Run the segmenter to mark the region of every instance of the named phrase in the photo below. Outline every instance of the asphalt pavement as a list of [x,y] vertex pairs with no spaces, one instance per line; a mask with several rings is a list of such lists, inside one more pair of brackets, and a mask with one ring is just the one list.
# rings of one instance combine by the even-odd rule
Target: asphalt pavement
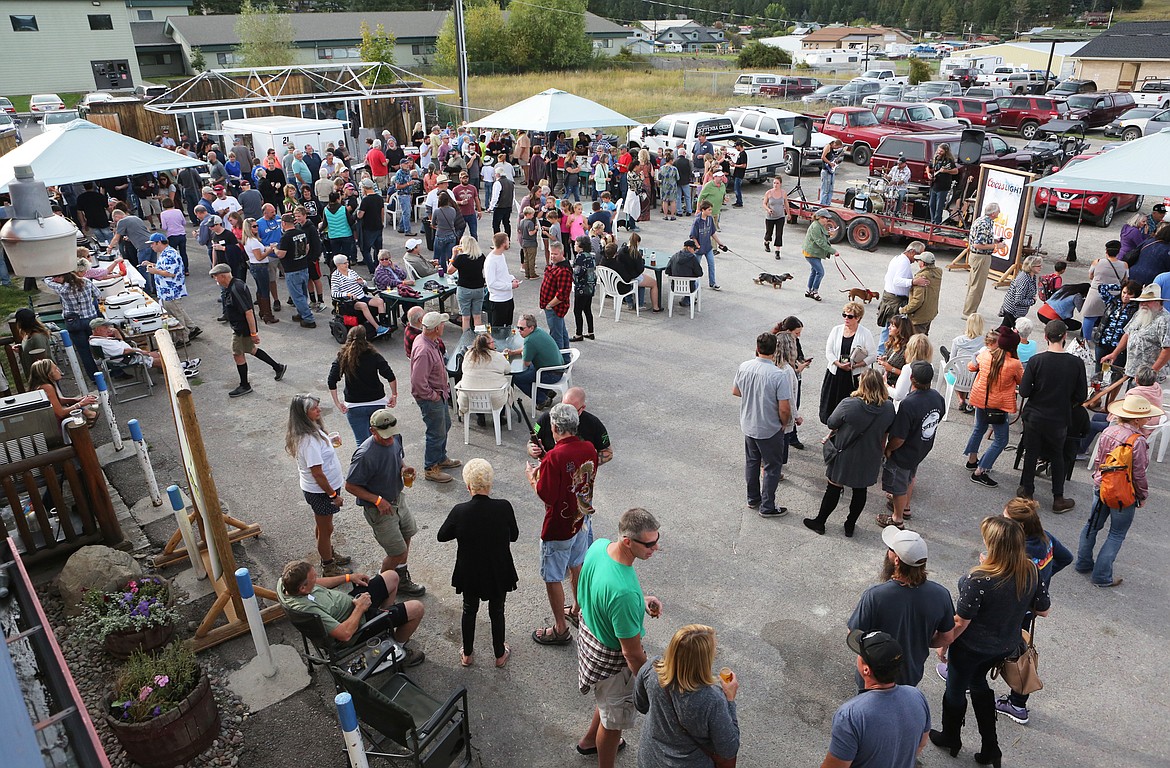
[[[848,290],[858,283],[829,262],[819,304],[803,296],[808,269],[800,254],[804,223],[786,226],[784,256],[779,262],[763,249],[762,185],[748,185],[743,209],[724,208],[721,237],[733,250],[716,258],[720,292],[707,291],[693,321],[684,313],[597,315],[595,341],[586,340],[572,381],[588,392],[588,408],[606,422],[616,455],[597,477],[595,533],[613,537],[619,513],[634,505],[649,508],[662,523],[661,547],[651,560],[636,565],[644,590],[665,603],[662,617],[647,621],[646,650],[655,657],[678,627],[699,621],[718,629],[718,665],[733,667],[740,679],[741,766],[818,765],[826,751],[833,712],[854,693],[853,656],[844,644],[846,621],[862,591],[875,581],[885,550],[873,516],[885,511],[881,492],[875,488],[852,540],[841,534],[846,502],[829,521],[827,536],[815,536],[799,520],[815,513],[826,482],[817,441],[826,433],[815,417],[822,367],[816,363],[804,375],[801,436],[810,449],[793,452],[777,497],[790,513],[782,519],[763,519],[746,507],[738,400],[730,394],[736,367],[754,354],[754,337],[791,313],[803,319],[805,353],[818,359]],[[1170,759],[1167,703],[1165,607],[1169,532],[1165,465],[1150,467],[1151,500],[1136,518],[1115,568],[1124,585],[1101,591],[1070,569],[1052,580],[1052,613],[1036,627],[1045,690],[1033,696],[1028,726],[1000,719],[999,730],[1005,765],[1165,767]],[[443,486],[420,481],[408,492],[420,528],[409,562],[414,578],[428,587],[425,618],[416,636],[428,658],[409,675],[438,698],[460,684],[469,689],[473,744],[482,766],[592,764],[572,749],[588,723],[593,700],[578,694],[574,647],[538,647],[528,635],[551,618],[539,572],[539,531],[543,510],[524,478],[526,432],[517,427],[496,447],[490,430],[473,425],[469,447],[456,420],[447,442],[452,458],[486,457],[497,471],[493,495],[512,501],[522,532],[513,550],[521,581],[506,608],[512,659],[502,671],[490,664],[488,618],[481,612],[476,667],[458,665],[460,599],[449,584],[456,549],[433,538],[450,507],[468,496],[459,480]],[[207,258],[192,240],[189,311],[205,330],[189,351],[204,360],[195,398],[219,493],[234,516],[262,525],[263,535],[234,549],[257,583],[273,585],[284,561],[315,556],[310,512],[298,488],[296,466],[282,447],[290,397],[310,391],[322,397],[326,424],[343,435],[345,457],[354,449],[345,419],[331,406],[324,379],[338,348],[321,317],[313,331],[287,321],[260,327],[261,347],[291,368],[281,383],[250,357],[254,395],[229,400],[236,378],[226,325],[215,322],[217,288],[206,274]],[[912,526],[928,540],[930,577],[951,588],[978,561],[980,519],[1000,512],[1017,484],[1009,451],[996,464],[997,490],[971,484],[961,458],[973,417],[956,412],[939,430],[934,450],[919,470]],[[249,718],[241,761],[258,765],[343,765],[330,683],[321,672],[314,686]],[[161,464],[163,484],[176,480],[174,424],[160,390],[153,398],[117,407],[120,420],[139,418]],[[401,332],[377,344],[400,379],[399,415],[408,463],[421,467],[424,426],[411,398]],[[1068,514],[1054,515],[1047,482],[1036,487],[1046,528],[1074,550],[1091,502],[1092,482],[1082,463],[1066,492],[1078,505]],[[353,555],[357,570],[373,572],[382,555],[356,506],[349,502],[337,518],[337,548]],[[952,253],[938,252],[944,270],[942,311],[931,332],[936,348],[959,335],[966,273],[945,271]],[[880,291],[887,262],[901,250],[894,242],[867,254],[842,243],[840,253],[865,286]],[[643,247],[674,251],[687,236],[689,221],[664,222],[658,213],[643,225]],[[1080,261],[1069,266],[1065,281],[1086,281],[1088,264],[1125,219],[1106,230],[1087,225],[1080,229]],[[979,742],[970,717],[958,763],[928,744],[920,762],[926,766],[968,765]],[[1076,221],[1052,219],[1045,230],[1046,269],[1064,253]],[[231,666],[252,657],[251,641],[245,637],[210,651]],[[115,483],[125,493],[142,495],[134,462],[118,462]],[[937,723],[944,684],[930,670],[921,683]],[[537,312],[538,281],[525,281],[515,294],[518,312]],[[762,271],[795,275],[780,291],[751,282]],[[300,644],[294,630],[284,621],[268,627],[274,641]],[[989,285],[981,308],[994,318],[1003,294]],[[634,766],[639,733],[634,731],[617,765]],[[172,530],[165,519],[147,530],[156,542]],[[838,186],[862,173],[849,163],[841,168]],[[399,255],[404,237],[387,231],[385,243]],[[813,198],[819,181],[806,175],[803,188]],[[875,301],[862,321],[874,330]],[[522,275],[515,247],[508,264]],[[445,338],[452,344],[459,330],[449,326]]]

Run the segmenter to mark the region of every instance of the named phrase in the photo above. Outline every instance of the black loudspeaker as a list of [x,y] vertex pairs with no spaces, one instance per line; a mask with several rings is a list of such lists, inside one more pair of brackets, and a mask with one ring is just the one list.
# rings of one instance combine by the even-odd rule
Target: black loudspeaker
[[913,202],[912,213],[913,218],[921,220],[929,220],[930,216],[929,201],[916,198]]
[[810,118],[803,116],[795,116],[792,131],[792,146],[801,149],[806,148],[811,146],[812,140],[813,124]]
[[967,128],[962,131],[958,152],[958,160],[960,164],[969,165],[979,163],[983,153],[983,147],[985,139],[985,132],[980,129]]

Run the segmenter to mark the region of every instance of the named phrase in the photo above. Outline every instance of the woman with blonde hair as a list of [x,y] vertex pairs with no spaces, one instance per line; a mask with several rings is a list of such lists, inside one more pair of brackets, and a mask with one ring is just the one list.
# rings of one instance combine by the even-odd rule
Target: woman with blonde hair
[[713,765],[717,758],[733,760],[739,752],[740,730],[737,719],[735,701],[739,681],[734,672],[718,679],[713,672],[716,650],[716,632],[709,626],[693,624],[680,628],[670,640],[663,655],[642,666],[634,681],[634,703],[638,711],[648,715],[642,726],[638,755],[638,768],[678,768]]
[[933,347],[926,334],[914,334],[905,342],[904,362],[891,395],[896,409],[911,390],[911,367],[913,363],[921,361],[931,362],[933,355]]
[[849,301],[842,308],[843,323],[832,328],[827,339],[824,353],[827,364],[820,399],[820,420],[825,423],[838,404],[857,388],[858,378],[862,370],[868,368],[877,358],[877,345],[871,331],[860,323],[865,311],[861,302]]
[[959,599],[956,604],[955,627],[944,645],[938,649],[939,673],[946,681],[941,717],[942,730],[930,730],[930,741],[956,756],[961,748],[961,732],[966,712],[968,691],[982,741],[981,750],[973,756],[978,764],[1000,766],[1001,754],[997,741],[995,695],[987,680],[988,673],[1019,647],[1021,640],[1020,628],[1028,611],[1047,617],[1050,604],[1047,589],[1027,551],[1025,530],[1021,524],[1004,516],[984,518],[980,527],[985,549],[978,564],[958,582]]
[[81,408],[87,424],[92,424],[97,418],[97,397],[89,393],[77,398],[64,396],[60,391],[59,384],[64,375],[52,359],[39,359],[31,364],[27,383],[29,391],[40,389],[45,392],[55,416],[60,421],[69,417],[72,410]]
[[504,386],[508,381],[510,363],[496,348],[495,340],[490,334],[482,333],[477,336],[465,354],[462,367],[462,377],[455,387],[458,409],[461,414],[467,414],[469,407],[469,397],[466,390],[492,390],[491,403],[495,410],[511,403],[513,388]]
[[341,491],[344,486],[344,479],[339,458],[322,419],[320,399],[308,393],[294,395],[291,401],[285,443],[286,452],[297,461],[300,488],[314,516],[317,549],[321,562],[321,575],[327,577],[344,575],[347,571],[343,567],[352,560],[336,552],[332,546],[333,516],[342,506],[344,502]]
[[866,504],[868,487],[876,482],[880,473],[887,434],[895,415],[883,375],[875,369],[868,368],[861,374],[857,389],[835,407],[825,424],[833,431],[826,440],[833,448],[826,448],[826,488],[817,518],[804,518],[804,525],[820,535],[825,534],[825,522],[838,505],[845,487],[852,489],[849,513],[844,525],[845,536],[852,537],[856,522]]
[[486,284],[484,269],[486,261],[477,239],[469,234],[465,234],[458,245],[453,248],[451,261],[447,269],[448,274],[458,273],[457,282],[457,299],[460,311],[462,327],[465,331],[482,324],[482,311]]

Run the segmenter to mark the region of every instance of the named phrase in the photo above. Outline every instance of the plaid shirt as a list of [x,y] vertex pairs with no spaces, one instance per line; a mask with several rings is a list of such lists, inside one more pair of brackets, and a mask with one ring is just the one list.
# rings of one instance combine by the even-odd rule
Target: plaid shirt
[[539,295],[539,304],[542,309],[547,309],[549,303],[554,297],[560,299],[559,303],[552,308],[558,317],[565,317],[569,308],[569,301],[573,286],[573,274],[563,261],[558,264],[551,264],[546,268],[541,284]]
[[621,649],[611,649],[601,643],[588,628],[582,618],[579,625],[577,640],[579,671],[579,686],[582,694],[587,694],[592,685],[617,674],[628,665]]
[[81,278],[82,285],[76,288],[64,283],[55,282],[52,278],[45,278],[43,282],[51,290],[58,294],[61,300],[63,313],[67,314],[72,313],[83,319],[91,319],[99,315],[97,307],[102,298],[101,292],[90,279]]
[[994,222],[991,217],[985,215],[976,219],[971,228],[969,241],[971,245],[989,245],[993,244],[994,238]]

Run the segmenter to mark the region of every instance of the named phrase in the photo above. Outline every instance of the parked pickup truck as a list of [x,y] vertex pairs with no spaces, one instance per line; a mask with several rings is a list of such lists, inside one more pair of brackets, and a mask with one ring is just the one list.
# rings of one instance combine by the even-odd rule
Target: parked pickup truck
[[881,125],[872,111],[861,107],[835,107],[827,112],[823,119],[817,118],[813,120],[817,129],[828,136],[841,140],[846,150],[857,165],[866,166],[877,147],[886,136],[902,131],[897,128]]
[[1141,82],[1139,89],[1132,92],[1135,103],[1139,106],[1163,109],[1170,107],[1170,79],[1161,79],[1149,78]]
[[898,83],[904,85],[909,85],[909,78],[905,76],[898,77],[894,69],[870,69],[854,79],[854,81],[877,82],[883,85]]
[[[741,137],[781,143],[787,150],[784,154],[784,172],[790,176],[798,176],[804,169],[819,168],[821,151],[832,139],[815,129],[811,136],[811,146],[800,151],[793,147],[793,128],[797,113],[765,106],[746,106],[729,109],[725,115],[732,120],[737,137]],[[749,152],[749,163],[754,153]]]
[[905,132],[929,132],[962,130],[964,126],[958,121],[951,119],[939,119],[934,110],[926,104],[903,102],[877,103],[872,110],[880,124],[890,126]]
[[698,135],[702,132],[711,141],[721,138],[729,138],[734,135],[735,129],[731,119],[725,115],[706,112],[691,112],[664,115],[655,124],[636,126],[629,131],[627,138],[629,142],[636,142],[653,153],[661,149],[675,149],[679,142],[683,142],[689,151],[694,145]]

